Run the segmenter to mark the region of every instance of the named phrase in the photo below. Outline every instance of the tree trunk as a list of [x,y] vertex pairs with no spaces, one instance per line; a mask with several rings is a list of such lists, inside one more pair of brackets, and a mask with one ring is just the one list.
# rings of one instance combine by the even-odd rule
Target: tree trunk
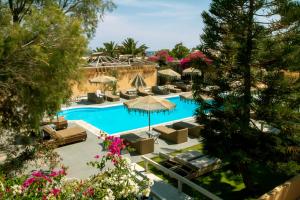
[[254,193],[252,192],[255,191],[254,183],[249,168],[247,164],[240,164],[239,167],[238,167],[242,177],[244,183],[246,188],[246,191],[250,193]]
[[253,27],[254,7],[254,0],[249,0],[249,5],[248,18],[247,23],[248,21],[246,40],[245,54],[244,67],[244,111],[243,115],[245,126],[243,128],[248,129],[250,121],[250,115],[251,95],[251,61],[252,57],[253,43],[252,39],[253,35]]

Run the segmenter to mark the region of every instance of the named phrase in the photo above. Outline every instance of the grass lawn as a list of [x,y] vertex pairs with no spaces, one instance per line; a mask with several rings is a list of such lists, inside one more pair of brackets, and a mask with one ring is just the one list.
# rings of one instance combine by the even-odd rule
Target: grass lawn
[[[250,195],[245,192],[245,186],[242,180],[242,177],[231,170],[227,165],[222,168],[192,180],[192,181],[206,189],[216,195],[224,199],[247,199],[256,198],[280,184],[284,182],[288,177],[282,177],[275,175],[268,171],[264,166],[260,166],[252,167],[252,170],[256,172],[253,178],[258,185],[259,193]],[[171,184],[177,187],[177,181],[160,171],[149,165],[149,170],[156,175],[162,179],[166,182]],[[195,199],[207,199],[201,195],[201,194],[185,185],[183,185],[183,192],[184,192]],[[169,155],[173,155],[191,150],[202,150],[202,145],[200,144],[185,149],[176,151]],[[160,163],[164,160],[159,157],[152,158],[156,162]],[[144,162],[137,163],[144,167]]]

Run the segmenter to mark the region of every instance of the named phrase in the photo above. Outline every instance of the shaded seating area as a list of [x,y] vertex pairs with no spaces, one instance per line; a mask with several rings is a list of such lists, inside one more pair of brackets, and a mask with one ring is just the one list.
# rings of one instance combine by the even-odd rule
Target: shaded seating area
[[144,96],[155,95],[150,91],[152,90],[148,88],[144,88],[140,87],[137,89],[137,94],[140,96]]
[[48,142],[58,146],[60,146],[72,143],[84,141],[86,140],[87,136],[86,130],[78,126],[76,126],[62,130],[57,131],[52,128],[52,127],[48,125],[44,125],[42,129],[44,133],[49,135],[51,138]]
[[89,102],[98,104],[103,103],[104,103],[105,99],[104,98],[104,94],[103,94],[100,92],[96,92],[94,93],[89,93],[87,94],[88,100]]
[[188,129],[186,128],[178,130],[164,126],[156,126],[158,127],[154,127],[153,130],[160,133],[160,135],[159,137],[168,141],[178,144],[182,143],[187,142],[188,138]]
[[126,90],[128,91],[124,90],[120,91],[120,97],[128,100],[134,99],[138,97],[136,89],[132,89],[130,90]]
[[201,136],[201,131],[204,127],[204,126],[193,122],[189,122],[179,121],[181,122],[177,122],[172,125],[175,129],[182,129],[187,128],[188,130],[188,135],[192,137],[197,137],[197,138]]
[[152,92],[155,94],[162,95],[166,95],[170,94],[170,91],[164,86],[153,86],[152,88]]
[[111,92],[113,91],[105,91],[105,99],[108,101],[115,102],[120,100],[120,97],[117,95],[115,95]]
[[142,135],[141,134],[137,135],[133,133],[127,133],[129,134],[124,134],[120,136],[124,141],[128,143],[130,147],[134,148],[137,153],[141,155],[142,155],[154,152],[154,139],[152,138],[142,137]]

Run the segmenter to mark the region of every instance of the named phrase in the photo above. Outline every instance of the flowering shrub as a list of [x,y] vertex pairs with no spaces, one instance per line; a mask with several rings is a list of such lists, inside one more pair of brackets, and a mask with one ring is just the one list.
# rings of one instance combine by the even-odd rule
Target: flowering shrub
[[180,64],[183,69],[190,67],[191,67],[191,65],[195,64],[199,65],[200,64],[210,65],[214,62],[206,56],[203,52],[199,51],[195,51],[191,53],[186,57],[182,59],[181,58]]
[[[122,139],[118,137],[109,136],[105,138],[107,146],[107,152],[104,156],[96,155],[94,161],[87,163],[99,169],[100,173],[85,180],[69,179],[65,178],[66,173],[65,168],[55,171],[46,172],[42,171],[33,171],[30,176],[4,180],[4,178],[0,179],[0,199],[41,199],[45,200],[52,199],[103,199],[107,200],[120,199],[137,199],[140,197],[148,196],[150,193],[150,188],[153,183],[148,178],[142,177],[133,170],[131,166],[130,159],[123,158],[121,155],[121,151],[125,149],[126,147]],[[111,168],[104,170],[104,169],[108,162],[113,164]]]
[[161,66],[162,65],[167,65],[167,63],[171,62],[175,59],[171,56],[170,56],[168,51],[166,50],[160,50],[162,51],[158,51],[154,56],[150,56],[148,59],[149,61],[156,62]]

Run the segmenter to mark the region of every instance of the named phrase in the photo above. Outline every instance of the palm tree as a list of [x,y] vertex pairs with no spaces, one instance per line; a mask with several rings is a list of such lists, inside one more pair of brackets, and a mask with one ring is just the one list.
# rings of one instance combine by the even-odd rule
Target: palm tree
[[103,47],[99,48],[97,48],[93,51],[98,52],[103,52],[103,55],[109,56],[114,58],[117,57],[118,51],[118,44],[114,43],[116,42],[111,41],[109,42],[107,42],[103,43]]
[[140,46],[136,45],[139,43],[132,38],[128,38],[123,41],[121,46],[119,46],[120,53],[123,54],[129,54],[134,56],[138,55],[145,56],[145,52],[148,47],[144,44],[143,44]]

